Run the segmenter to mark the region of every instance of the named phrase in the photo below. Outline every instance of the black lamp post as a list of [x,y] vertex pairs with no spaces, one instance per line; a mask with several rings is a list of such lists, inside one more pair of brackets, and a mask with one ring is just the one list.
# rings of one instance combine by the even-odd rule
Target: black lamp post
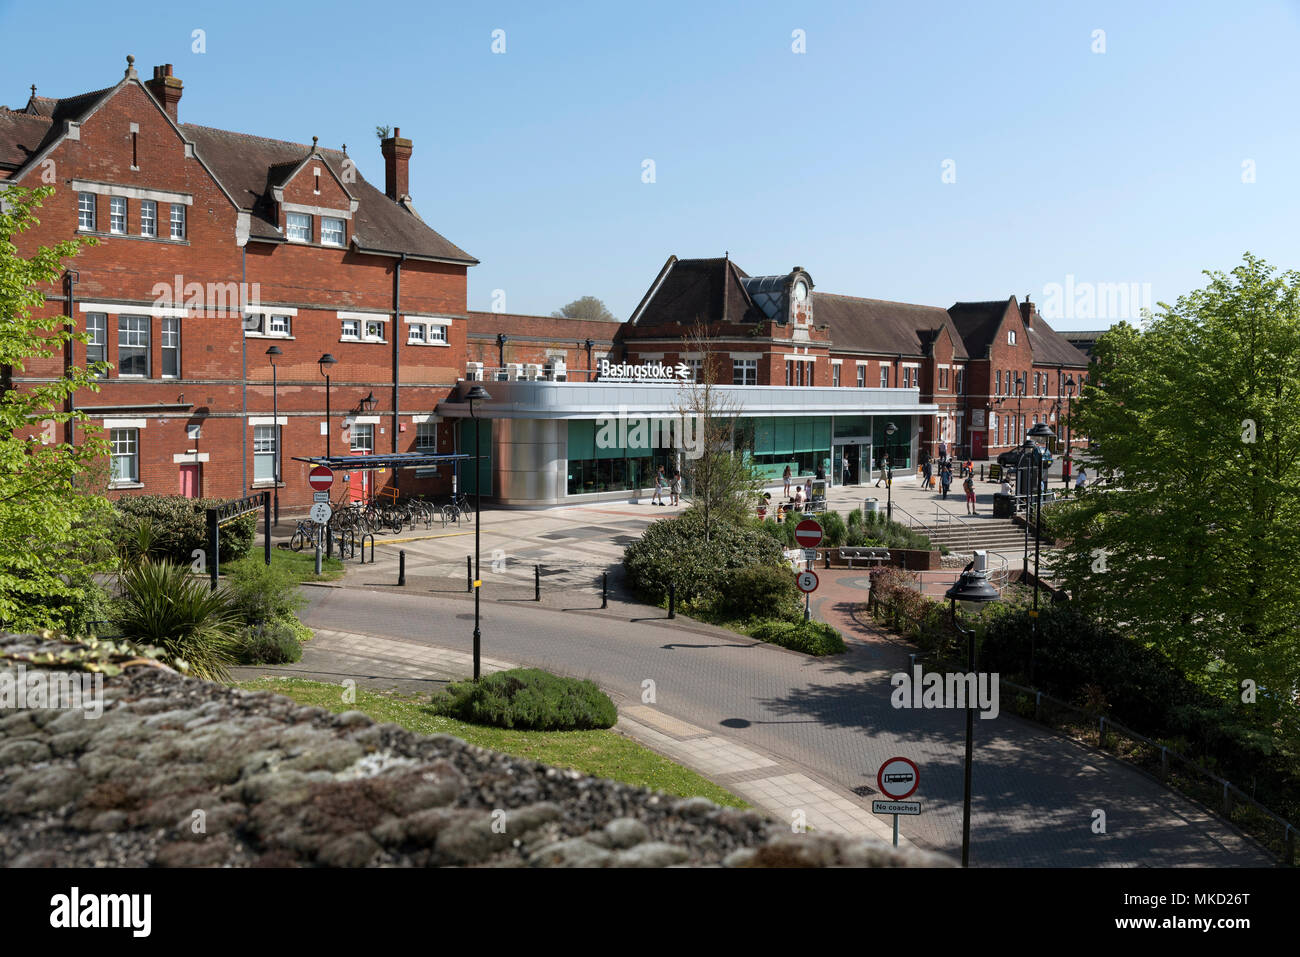
[[498,373],[497,379],[502,380],[509,378],[505,373],[504,352],[504,347],[509,338],[503,333],[498,333],[497,340],[499,354]]
[[1071,433],[1072,425],[1071,416],[1072,398],[1076,385],[1073,374],[1066,379],[1067,404],[1066,427],[1066,445],[1063,480],[1064,486],[1068,491],[1070,476],[1072,469],[1072,440]]
[[886,448],[886,470],[887,506],[887,520],[892,521],[892,479],[893,467],[892,438],[898,429],[892,421],[886,424],[885,432],[887,437]]
[[[968,670],[973,676],[976,666],[975,630],[962,627],[957,611],[958,601],[967,609],[976,612],[999,597],[997,590],[989,582],[985,568],[986,552],[976,551],[974,560],[964,568],[959,580],[944,594],[949,600],[954,628],[968,639]],[[966,715],[962,854],[961,861],[962,867],[967,867],[969,863],[973,752],[974,702],[968,694]]]
[[332,430],[330,400],[330,379],[329,368],[338,362],[331,354],[327,353],[322,355],[318,361],[320,372],[325,379],[326,385],[326,436],[327,440],[326,451],[326,458],[331,458],[331,436]]
[[[1031,625],[1030,681],[1033,680],[1037,622],[1039,602],[1039,581],[1041,542],[1041,515],[1043,488],[1042,469],[1045,449],[1041,446],[1035,446],[1034,456],[1036,464],[1037,502],[1035,513],[1035,573],[1033,607],[1030,617]],[[1030,438],[1048,441],[1055,439],[1055,432],[1044,422],[1038,422],[1028,434]]]
[[273,431],[275,442],[273,509],[274,522],[278,527],[279,521],[279,514],[278,491],[281,474],[281,433],[278,420],[278,376],[275,358],[282,355],[282,351],[277,345],[271,345],[266,352],[273,372]]
[[1020,498],[1023,493],[1025,500],[1025,521],[1024,550],[1022,567],[1027,573],[1028,563],[1029,527],[1029,495],[1021,487],[1024,483],[1022,479],[1025,474],[1024,462],[1027,455],[1032,459],[1035,449],[1034,445],[1027,436],[1020,448],[1020,454],[1016,461],[1016,499]]
[[593,378],[592,357],[592,351],[595,345],[593,338],[587,338],[584,342],[587,354],[587,370],[588,374],[587,379],[589,383]]
[[480,618],[480,592],[481,588],[480,565],[480,556],[481,472],[479,465],[479,434],[474,403],[490,399],[490,395],[481,385],[475,384],[466,394],[474,430],[474,462],[476,491],[475,498],[475,572],[474,576],[475,620],[473,636],[473,676],[476,683],[480,677],[480,651],[481,641]]

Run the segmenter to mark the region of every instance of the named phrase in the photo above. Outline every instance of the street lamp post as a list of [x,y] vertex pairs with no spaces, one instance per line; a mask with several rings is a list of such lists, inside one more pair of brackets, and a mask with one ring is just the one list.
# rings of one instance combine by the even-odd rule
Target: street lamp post
[[592,351],[595,345],[593,338],[587,338],[584,342],[587,354],[587,381],[590,382],[593,380],[592,357]]
[[1072,423],[1071,419],[1072,403],[1072,398],[1076,385],[1073,374],[1066,379],[1067,403],[1066,428],[1066,448],[1063,466],[1063,486],[1068,491],[1070,476],[1072,469]]
[[332,431],[330,401],[330,379],[329,368],[338,362],[331,354],[327,353],[322,355],[318,361],[318,365],[321,375],[325,378],[326,386],[326,458],[331,458],[331,435]]
[[898,429],[892,421],[886,424],[885,432],[887,437],[886,448],[886,477],[887,499],[887,520],[892,522],[892,476],[894,464],[892,446],[892,438]]
[[481,586],[480,563],[481,493],[481,471],[479,465],[479,434],[474,403],[490,399],[489,393],[480,385],[475,384],[466,394],[474,430],[474,471],[476,488],[475,501],[475,564],[474,581],[475,621],[473,635],[473,678],[476,683],[480,677],[480,655],[481,641],[480,618],[480,596]]
[[[967,629],[962,626],[957,611],[958,601],[970,611],[977,611],[999,597],[996,589],[989,583],[986,571],[987,554],[982,550],[977,550],[971,563],[966,566],[959,579],[944,595],[949,599],[953,625],[958,632],[968,639],[968,671],[974,677],[976,665],[975,628]],[[969,867],[971,801],[972,797],[973,738],[975,701],[968,695],[966,713],[962,850],[961,867]]]
[[497,335],[497,342],[499,355],[498,380],[507,380],[508,376],[505,371],[504,356],[504,347],[508,340],[508,336],[502,332]]
[[[1043,488],[1043,479],[1042,475],[1044,452],[1043,446],[1035,446],[1037,497],[1037,503],[1035,511],[1035,571],[1033,607],[1030,617],[1031,623],[1031,649],[1029,670],[1031,685],[1033,681],[1036,638],[1036,630],[1039,611],[1039,584],[1041,541],[1041,515]],[[1041,439],[1045,442],[1055,439],[1055,433],[1045,422],[1038,422],[1028,434],[1031,438]]]
[[273,477],[274,484],[273,505],[273,517],[275,525],[279,525],[279,511],[278,492],[281,476],[281,432],[278,420],[278,376],[275,358],[282,355],[282,351],[277,345],[271,345],[266,352],[273,372],[273,434],[275,438],[275,453]]

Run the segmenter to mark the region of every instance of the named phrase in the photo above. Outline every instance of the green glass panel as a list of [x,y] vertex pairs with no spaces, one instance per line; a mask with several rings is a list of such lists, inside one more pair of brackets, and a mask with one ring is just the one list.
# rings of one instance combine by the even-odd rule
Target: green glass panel
[[795,450],[794,419],[786,417],[775,418],[773,452],[777,454],[792,454]]
[[567,457],[571,460],[585,460],[595,458],[594,444],[595,430],[596,423],[589,420],[572,420],[567,423],[568,429],[568,446]]

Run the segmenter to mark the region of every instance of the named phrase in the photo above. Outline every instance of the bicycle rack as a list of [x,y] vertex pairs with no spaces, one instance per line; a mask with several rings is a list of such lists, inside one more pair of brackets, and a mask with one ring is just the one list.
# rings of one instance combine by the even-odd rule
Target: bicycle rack
[[370,543],[371,553],[370,564],[375,563],[375,537],[373,533],[366,533],[362,535],[360,542],[360,564],[366,564],[365,551],[366,540],[369,539]]

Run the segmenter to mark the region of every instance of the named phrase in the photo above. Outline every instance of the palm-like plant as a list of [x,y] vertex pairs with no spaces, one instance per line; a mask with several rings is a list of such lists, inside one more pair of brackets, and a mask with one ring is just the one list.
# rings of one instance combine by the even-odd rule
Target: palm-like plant
[[229,681],[228,666],[235,662],[235,645],[240,619],[227,590],[210,591],[205,581],[190,575],[187,568],[168,561],[143,561],[124,565],[119,577],[121,599],[117,622],[123,637],[162,648],[186,672],[196,677],[217,681]]

